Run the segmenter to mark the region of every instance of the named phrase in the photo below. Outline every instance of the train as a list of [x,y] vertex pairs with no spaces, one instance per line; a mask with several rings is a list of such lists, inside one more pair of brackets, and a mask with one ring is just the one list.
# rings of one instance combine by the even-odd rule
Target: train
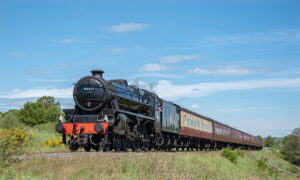
[[75,104],[74,109],[64,109],[65,118],[55,126],[56,131],[62,134],[62,139],[63,143],[69,146],[70,150],[74,152],[81,148],[87,151],[95,150],[96,151],[102,150],[103,152],[112,151],[137,151],[180,151],[203,150],[219,150],[225,147],[257,150],[262,149],[263,144],[261,140],[249,134],[234,128],[215,120],[192,111],[177,104],[163,99],[156,94],[147,90],[134,85],[129,85],[126,79],[105,80],[103,77],[104,71],[100,70],[92,70],[91,75],[81,78],[75,85],[73,91],[73,97]]

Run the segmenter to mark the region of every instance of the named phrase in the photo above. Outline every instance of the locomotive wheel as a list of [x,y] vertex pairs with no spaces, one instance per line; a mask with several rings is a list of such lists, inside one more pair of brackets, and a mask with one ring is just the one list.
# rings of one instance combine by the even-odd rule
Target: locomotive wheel
[[149,151],[150,147],[149,142],[149,138],[148,140],[144,140],[143,143],[143,148],[142,148],[145,152]]
[[138,152],[140,152],[140,143],[138,141],[134,141],[136,142],[133,142],[132,147],[133,151]]
[[129,149],[131,145],[131,142],[125,137],[123,137],[122,140],[122,150],[126,152],[128,152]]
[[104,144],[103,147],[103,152],[108,152],[110,149],[110,144]]
[[98,145],[94,146],[93,144],[92,149],[93,149],[98,152],[100,148],[100,146]]
[[85,146],[83,147],[86,152],[89,152],[90,151],[92,147],[91,144],[85,144],[87,145],[83,145]]
[[72,151],[70,152],[76,152],[78,149],[79,148],[77,142],[76,144],[76,139],[72,136],[71,136],[68,142],[70,150]]
[[121,150],[122,142],[120,137],[118,136],[117,135],[114,139],[113,144],[114,142],[114,149],[117,153],[118,152]]
[[72,152],[76,152],[78,149],[78,145],[76,144],[72,144],[74,143],[70,144],[70,149]]

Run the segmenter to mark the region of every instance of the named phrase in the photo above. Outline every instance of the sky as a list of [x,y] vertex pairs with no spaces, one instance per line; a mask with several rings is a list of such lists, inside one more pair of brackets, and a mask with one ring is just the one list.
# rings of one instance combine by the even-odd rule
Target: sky
[[138,85],[157,93],[160,97],[251,134],[265,136],[269,135],[278,137],[287,135],[294,129],[300,126],[300,0],[202,0],[128,1],[72,0],[68,1],[52,0],[28,0],[24,1],[12,0],[0,0],[0,112],[21,108],[26,101],[33,101],[44,95],[54,96],[60,103],[62,108],[73,108],[72,92],[74,83],[82,77],[90,74],[93,69],[105,70],[104,79],[127,79],[129,83]]

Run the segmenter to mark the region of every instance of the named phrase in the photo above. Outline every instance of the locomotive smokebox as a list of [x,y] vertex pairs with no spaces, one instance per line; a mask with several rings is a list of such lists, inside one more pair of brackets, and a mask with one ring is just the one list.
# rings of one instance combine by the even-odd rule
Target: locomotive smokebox
[[91,71],[92,75],[93,76],[97,77],[102,78],[103,76],[104,71],[102,70],[93,70]]

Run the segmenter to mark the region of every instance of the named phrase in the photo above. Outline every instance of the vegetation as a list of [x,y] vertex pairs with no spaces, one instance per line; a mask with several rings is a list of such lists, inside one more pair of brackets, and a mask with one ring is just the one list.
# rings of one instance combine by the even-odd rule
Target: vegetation
[[286,175],[269,168],[268,163],[275,166],[294,173],[300,173],[299,167],[290,164],[287,161],[299,166],[300,154],[300,128],[294,130],[292,134],[283,138],[275,138],[268,136],[264,141],[265,145],[269,149],[262,151],[252,152],[244,151],[240,149],[234,150],[226,148],[221,152],[190,152],[168,153],[129,153],[125,154],[111,153],[91,153],[87,154],[83,153],[72,154],[66,157],[49,158],[42,156],[34,156],[28,160],[16,163],[19,156],[25,152],[39,152],[68,151],[62,144],[61,135],[54,130],[56,122],[61,114],[59,103],[52,97],[43,97],[34,102],[26,103],[21,110],[10,110],[0,114],[0,179],[26,179],[30,178],[37,179],[95,179],[101,177],[101,179],[192,179],[296,179],[291,176]]
[[62,113],[59,104],[59,102],[55,102],[54,98],[50,96],[45,96],[40,98],[35,102],[29,102],[25,103],[24,107],[22,108],[18,114],[19,116],[20,121],[26,124],[27,125],[32,126],[40,124],[49,122],[58,121],[59,118]]
[[62,138],[63,137],[53,137],[55,138],[50,138],[45,140],[43,143],[44,147],[56,147],[61,146],[63,145]]
[[273,147],[275,144],[274,138],[270,136],[267,136],[264,140],[264,146],[267,147]]
[[231,162],[236,163],[237,161],[238,156],[237,153],[235,153],[232,149],[228,148],[224,148],[221,153],[221,157],[222,156],[226,158],[231,161]]
[[19,111],[17,110],[10,110],[8,111],[0,114],[0,128],[8,129],[14,127],[23,127],[24,125],[18,118]]
[[245,151],[239,148],[236,150],[237,155],[243,157],[245,156]]
[[[46,156],[37,156],[17,164],[15,164],[0,175],[0,179],[90,179],[199,179],[228,180],[253,179],[274,180],[278,179],[295,180],[298,178],[283,173],[274,171],[271,174],[267,168],[261,171],[256,160],[261,157],[269,157],[267,162],[283,166],[288,169],[291,166],[287,162],[281,159],[270,151],[247,152],[244,157],[239,157],[235,164],[222,157],[220,152],[207,152],[189,152],[167,153],[163,152],[135,153],[82,153],[82,152],[67,154],[59,154]],[[255,158],[250,158],[251,155]]]
[[298,128],[294,130],[292,134],[285,137],[284,136],[281,152],[283,156],[283,158],[292,163],[296,165],[300,166],[300,128]]
[[[59,102],[58,104],[53,97],[46,97],[48,96],[39,98],[36,102],[27,102],[21,110],[10,110],[6,112],[0,112],[0,123],[1,139],[1,143],[4,143],[5,145],[1,144],[1,153],[3,154],[8,153],[14,156],[22,152],[43,151],[50,151],[65,150],[64,146],[62,146],[59,140],[62,136],[54,130],[56,122],[61,113],[59,106]],[[23,134],[26,138],[26,142],[13,140],[11,139],[13,131]],[[13,147],[19,143],[20,147]],[[14,150],[16,152],[11,152]],[[11,162],[10,160],[6,162]]]
[[239,155],[240,157],[244,157],[245,155],[245,151],[239,148],[234,151],[230,148],[224,148],[223,150],[222,148],[221,155],[221,156],[229,160],[234,163],[236,163],[238,159]]
[[29,140],[29,136],[27,135],[23,129],[17,128],[12,128],[8,129],[4,129],[0,130],[0,169],[6,166],[9,166],[11,163],[16,162],[17,158],[16,157],[24,152],[25,147],[26,147]]

